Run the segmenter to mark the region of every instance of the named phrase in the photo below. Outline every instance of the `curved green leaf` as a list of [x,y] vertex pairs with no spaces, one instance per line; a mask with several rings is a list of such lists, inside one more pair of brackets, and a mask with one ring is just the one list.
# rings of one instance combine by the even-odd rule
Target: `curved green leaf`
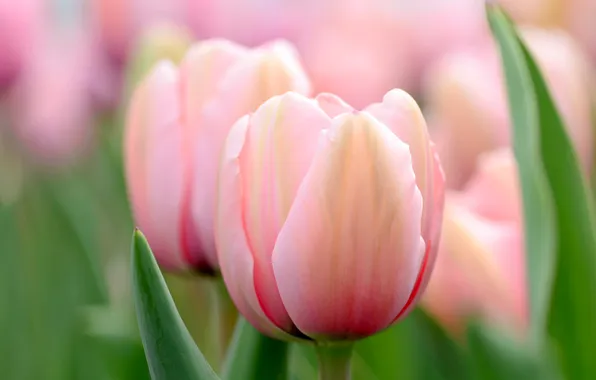
[[552,193],[542,161],[543,160],[540,142],[540,120],[537,101],[529,71],[524,62],[523,53],[510,23],[499,9],[493,6],[488,7],[488,19],[495,37],[500,46],[509,101],[511,118],[513,123],[513,146],[518,165],[519,177],[522,189],[523,205],[525,221],[526,268],[527,272],[531,318],[531,329],[533,337],[539,341],[545,333],[556,260],[556,250],[555,217]]
[[288,350],[289,344],[286,342],[270,338],[264,335],[259,332],[243,318],[239,317],[224,365],[222,379],[231,380],[241,379],[246,380],[258,380],[262,379],[281,380],[287,378],[288,360]]
[[194,342],[178,313],[156,261],[144,236],[140,231],[135,230],[132,247],[133,290],[140,332],[152,379],[163,380],[171,379],[176,380],[214,380],[219,379],[211,368]]
[[[571,379],[593,379],[596,375],[596,362],[593,358],[596,347],[596,262],[596,235],[594,229],[593,207],[586,181],[570,139],[538,67],[528,49],[520,38],[509,19],[499,8],[490,7],[489,19],[501,47],[510,94],[510,102],[513,115],[532,112],[535,116],[531,125],[525,124],[523,119],[514,117],[515,132],[525,129],[532,131],[539,140],[541,165],[534,168],[544,167],[553,202],[556,219],[556,264],[551,302],[548,317],[548,330],[558,343],[565,370]],[[516,103],[512,93],[512,80],[516,77],[527,85],[520,89],[527,95]],[[537,271],[532,265],[540,265],[539,260],[528,260],[530,274]],[[549,239],[549,235],[542,235],[541,239]],[[523,160],[518,156],[521,165]]]

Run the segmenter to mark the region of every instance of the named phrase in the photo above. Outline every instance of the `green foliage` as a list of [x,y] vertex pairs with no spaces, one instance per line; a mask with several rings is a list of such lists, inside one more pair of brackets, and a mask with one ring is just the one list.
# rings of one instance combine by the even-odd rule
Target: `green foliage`
[[161,380],[172,379],[182,380],[186,379],[209,380],[219,379],[195,344],[178,313],[163,277],[147,242],[140,231],[135,230],[132,248],[133,290],[139,326],[149,368],[152,378]]
[[[544,170],[546,181],[541,181],[542,192],[532,192],[535,197],[549,194],[550,201],[544,203],[543,208],[525,208],[528,261],[534,329],[540,327],[543,333],[544,321],[548,321],[548,331],[556,342],[567,376],[571,379],[590,379],[596,377],[596,362],[592,359],[596,349],[596,245],[592,200],[579,162],[570,139],[538,66],[510,20],[499,8],[489,7],[489,20],[501,49],[509,93],[511,112],[514,124],[514,138],[524,192],[531,187],[524,179],[524,174],[532,170],[538,173]],[[541,248],[540,238],[546,241],[555,240],[555,267],[550,262],[552,258],[550,252]],[[553,218],[555,227],[554,231],[544,227],[540,234],[536,229],[538,219],[549,220]],[[533,149],[538,156],[531,159],[524,153],[524,149]],[[535,200],[525,196],[523,201],[526,206]],[[550,294],[552,287],[552,297],[544,299],[545,295]],[[526,172],[522,172],[522,167],[527,167]]]

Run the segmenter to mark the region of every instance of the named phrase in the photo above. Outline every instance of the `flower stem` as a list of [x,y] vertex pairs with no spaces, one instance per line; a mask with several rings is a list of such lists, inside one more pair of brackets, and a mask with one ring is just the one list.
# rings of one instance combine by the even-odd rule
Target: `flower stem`
[[213,296],[213,302],[215,313],[215,322],[217,330],[217,341],[219,352],[220,361],[224,360],[228,346],[230,343],[235,327],[238,315],[238,313],[229,295],[222,279],[213,280],[214,284]]
[[319,361],[319,380],[349,380],[351,377],[351,360],[353,344],[349,343],[348,344],[326,345],[318,345],[316,348]]

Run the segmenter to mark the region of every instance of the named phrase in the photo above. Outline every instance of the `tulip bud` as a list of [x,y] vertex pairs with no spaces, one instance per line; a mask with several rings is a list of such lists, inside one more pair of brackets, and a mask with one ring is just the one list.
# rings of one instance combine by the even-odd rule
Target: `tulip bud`
[[415,101],[403,91],[392,90],[378,103],[358,112],[334,95],[322,94],[313,100],[291,92],[271,98],[254,113],[239,120],[232,129],[226,141],[220,171],[216,234],[221,270],[231,296],[239,310],[252,324],[263,332],[276,337],[299,337],[320,340],[341,340],[365,337],[386,328],[407,314],[424,290],[434,264],[442,214],[443,178],[438,159],[428,138],[425,121]]
[[[503,80],[502,70],[495,46],[491,44],[481,48],[453,54],[435,67],[428,79],[428,91],[429,123],[444,165],[448,186],[452,188],[461,188],[472,175],[479,155],[493,149],[510,145],[511,135],[511,125]],[[578,47],[564,32],[523,29],[523,35],[544,74],[556,104],[565,122],[568,132],[583,166],[588,171],[591,165],[592,148],[591,100],[590,95],[588,62]]]
[[449,193],[446,200],[441,242],[436,266],[421,304],[455,335],[462,333],[468,319],[472,317],[480,317],[490,323],[497,323],[520,332],[525,328],[527,321],[527,304],[525,286],[525,266],[523,233],[521,219],[520,191],[517,180],[517,169],[511,150],[505,149],[484,155],[479,162],[478,171],[463,191]]
[[198,43],[189,50],[178,69],[172,62],[160,62],[140,85],[134,94],[128,114],[125,148],[125,158],[128,189],[136,222],[146,235],[160,264],[168,269],[177,270],[191,269],[204,273],[214,273],[218,271],[213,231],[217,184],[217,170],[221,148],[229,129],[239,117],[256,109],[258,105],[270,97],[291,90],[306,93],[310,91],[309,82],[299,63],[292,47],[285,42],[277,42],[251,50],[224,40],[211,40]]

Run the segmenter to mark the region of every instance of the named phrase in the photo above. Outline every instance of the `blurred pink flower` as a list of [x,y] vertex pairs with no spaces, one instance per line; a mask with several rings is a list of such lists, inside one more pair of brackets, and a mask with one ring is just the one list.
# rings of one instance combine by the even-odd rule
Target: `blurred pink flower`
[[482,44],[489,36],[489,30],[485,18],[484,1],[474,0],[426,0],[422,1],[401,0],[397,1],[400,18],[399,22],[403,23],[407,32],[407,37],[412,47],[411,57],[413,70],[411,74],[415,81],[417,90],[429,67],[450,53]]
[[479,317],[490,323],[498,324],[522,333],[527,323],[527,302],[526,297],[524,243],[521,210],[520,190],[518,183],[516,162],[510,150],[505,148],[484,154],[480,160],[477,173],[461,192],[451,192],[447,194],[441,242],[434,272],[422,301],[422,306],[435,316],[439,322],[456,335],[463,332],[467,320],[473,317]]
[[216,240],[222,274],[232,298],[242,314],[259,330],[275,337],[306,336],[316,340],[358,339],[378,332],[405,316],[413,307],[424,290],[434,266],[443,208],[443,177],[438,159],[428,138],[425,121],[415,101],[404,91],[392,90],[382,100],[359,112],[334,95],[322,93],[313,100],[292,92],[269,99],[255,112],[240,119],[231,130],[226,141],[221,163],[216,225]]
[[101,77],[96,67],[97,61],[91,40],[82,30],[49,30],[33,47],[31,58],[24,67],[22,73],[10,98],[13,110],[12,123],[20,140],[31,154],[38,162],[48,165],[61,165],[71,162],[88,150],[94,132],[92,115],[94,84]]
[[387,8],[387,1],[375,0],[370,2],[356,1],[341,2],[335,1],[328,1],[321,4],[318,17],[310,20],[297,42],[312,80],[316,92],[331,92],[337,94],[356,107],[361,108],[382,97],[384,93],[396,87],[409,89],[415,86],[411,75],[415,64],[412,54],[412,43],[408,32],[395,9]]
[[269,97],[292,90],[306,94],[310,93],[310,83],[299,63],[294,48],[284,41],[277,41],[252,50],[225,40],[206,40],[191,47],[178,68],[168,61],[161,61],[135,91],[128,114],[125,141],[125,160],[128,189],[136,222],[146,235],[159,263],[167,269],[176,270],[192,269],[205,273],[218,272],[213,229],[217,194],[217,172],[220,154],[226,135],[238,118],[254,110]]
[[23,66],[30,57],[36,39],[39,35],[43,18],[44,2],[40,0],[21,0],[17,1],[7,0],[0,0],[0,91],[15,80]]
[[[511,126],[502,75],[501,63],[492,41],[487,41],[486,46],[452,54],[436,65],[427,77],[426,95],[429,124],[443,162],[449,187],[460,188],[471,176],[475,168],[477,158],[481,153],[510,144]],[[587,170],[591,165],[592,153],[591,95],[589,86],[590,72],[586,58],[575,42],[564,32],[525,28],[522,33],[544,74],[553,96],[565,121],[581,162]]]

